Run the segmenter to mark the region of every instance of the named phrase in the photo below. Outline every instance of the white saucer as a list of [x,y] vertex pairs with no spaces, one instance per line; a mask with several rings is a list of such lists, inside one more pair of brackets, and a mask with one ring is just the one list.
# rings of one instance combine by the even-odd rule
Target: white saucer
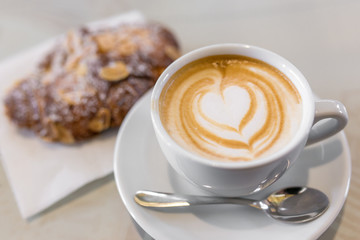
[[205,206],[199,206],[186,209],[179,209],[168,211],[160,211],[148,209],[138,206],[132,198],[137,190],[151,190],[192,194],[207,194],[179,177],[168,164],[161,152],[154,134],[150,117],[150,91],[136,104],[128,114],[120,129],[115,148],[114,163],[114,172],[117,186],[124,204],[135,221],[151,236],[157,240],[168,239],[176,240],[191,239],[264,239],[296,239],[316,239],[324,232],[335,219],[342,207],[348,192],[351,172],[351,162],[349,149],[345,135],[341,133],[321,143],[305,149],[295,164],[284,176],[261,195],[265,195],[273,191],[286,186],[308,186],[322,190],[330,199],[330,206],[326,213],[315,221],[305,224],[295,225],[279,222],[269,218],[259,210],[244,206],[219,205]]

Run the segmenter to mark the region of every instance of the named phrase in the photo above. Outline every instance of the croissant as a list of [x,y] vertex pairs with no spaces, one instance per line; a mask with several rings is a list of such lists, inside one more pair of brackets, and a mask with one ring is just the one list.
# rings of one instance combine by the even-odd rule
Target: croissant
[[69,144],[87,139],[108,129],[120,125],[129,110],[137,100],[149,89],[153,86],[159,76],[166,67],[179,56],[179,46],[173,34],[159,24],[151,23],[138,23],[136,24],[121,24],[116,27],[95,30],[85,27],[70,31],[62,38],[40,62],[33,73],[16,83],[9,91],[4,100],[6,114],[17,126],[31,130],[44,140]]

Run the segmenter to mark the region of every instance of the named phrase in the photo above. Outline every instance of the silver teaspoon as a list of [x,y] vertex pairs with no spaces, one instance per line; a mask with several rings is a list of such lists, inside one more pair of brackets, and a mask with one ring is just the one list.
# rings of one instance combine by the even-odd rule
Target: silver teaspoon
[[327,209],[329,205],[328,197],[320,191],[312,188],[304,187],[289,187],[270,194],[266,199],[261,200],[257,200],[235,197],[223,197],[203,196],[185,195],[148,191],[138,191],[135,196],[135,202],[144,207],[160,208],[184,207],[188,206],[212,204],[233,204],[248,205],[264,211],[269,216],[277,220],[294,223],[303,223],[311,221],[323,214]]

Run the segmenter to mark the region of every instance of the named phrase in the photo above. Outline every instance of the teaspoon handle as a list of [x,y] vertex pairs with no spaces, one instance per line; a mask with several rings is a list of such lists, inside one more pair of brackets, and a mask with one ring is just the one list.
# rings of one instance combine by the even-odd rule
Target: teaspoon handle
[[241,198],[235,197],[237,198],[227,197],[215,197],[184,195],[176,194],[159,192],[149,191],[145,191],[143,190],[136,193],[134,198],[136,203],[140,205],[145,207],[160,208],[181,207],[197,205],[216,204],[232,204],[249,205],[257,208],[256,203],[257,201],[249,199]]

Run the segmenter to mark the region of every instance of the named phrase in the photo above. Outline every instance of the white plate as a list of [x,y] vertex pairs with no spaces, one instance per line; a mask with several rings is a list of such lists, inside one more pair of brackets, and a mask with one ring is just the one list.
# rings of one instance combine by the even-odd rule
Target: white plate
[[219,205],[205,206],[199,206],[186,209],[166,211],[160,211],[148,209],[138,206],[133,199],[134,193],[138,190],[151,190],[195,194],[206,194],[206,193],[180,178],[171,168],[162,154],[154,134],[150,117],[150,91],[135,105],[127,116],[119,132],[115,148],[114,163],[114,170],[116,183],[122,199],[129,212],[134,219],[149,235],[158,240],[167,239],[178,240],[189,239],[260,239],[264,238],[289,239],[314,239],[320,236],[334,220],[340,211],[346,198],[349,186],[351,170],[351,162],[349,148],[343,132],[321,143],[305,149],[295,164],[281,179],[259,195],[263,195],[286,186],[309,186],[322,190],[330,199],[330,206],[326,213],[315,221],[305,224],[295,225],[279,222],[268,217],[259,210],[244,206]]

